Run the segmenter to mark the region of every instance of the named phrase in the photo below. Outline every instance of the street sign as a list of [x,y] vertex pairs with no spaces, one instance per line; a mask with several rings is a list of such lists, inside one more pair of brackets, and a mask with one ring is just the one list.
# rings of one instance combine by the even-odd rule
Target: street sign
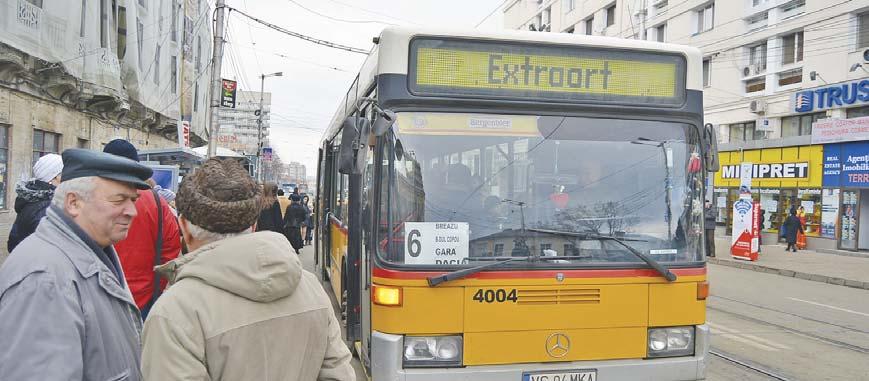
[[236,104],[236,100],[237,82],[232,80],[222,79],[222,86],[221,107],[235,108]]
[[262,157],[263,161],[270,162],[272,159],[272,148],[268,147],[264,147],[262,150]]

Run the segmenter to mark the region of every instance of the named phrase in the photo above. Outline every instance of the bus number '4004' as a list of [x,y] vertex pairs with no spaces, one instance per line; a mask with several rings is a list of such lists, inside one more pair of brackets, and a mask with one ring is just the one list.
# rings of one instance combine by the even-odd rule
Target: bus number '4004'
[[484,290],[479,288],[472,299],[481,303],[485,302],[488,303],[492,303],[496,302],[501,303],[509,301],[516,303],[517,301],[517,290],[515,289],[508,291],[504,289],[495,289],[497,290],[488,289]]

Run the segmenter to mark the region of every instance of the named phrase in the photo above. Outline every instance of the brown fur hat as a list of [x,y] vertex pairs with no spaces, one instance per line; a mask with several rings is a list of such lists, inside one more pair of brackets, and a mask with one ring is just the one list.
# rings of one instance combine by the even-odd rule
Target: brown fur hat
[[238,162],[230,159],[211,158],[181,182],[176,198],[176,203],[179,214],[183,216],[191,223],[209,231],[223,234],[240,232],[252,226],[256,221],[260,212],[262,193],[261,189]]

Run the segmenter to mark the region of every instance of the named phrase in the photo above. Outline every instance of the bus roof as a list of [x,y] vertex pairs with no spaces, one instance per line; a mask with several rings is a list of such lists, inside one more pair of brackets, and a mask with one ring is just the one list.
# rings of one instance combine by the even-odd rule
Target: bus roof
[[408,74],[408,67],[410,43],[413,38],[421,36],[458,38],[472,40],[514,42],[548,45],[569,45],[595,47],[652,53],[661,53],[678,54],[684,56],[687,62],[687,69],[685,87],[689,90],[702,90],[702,54],[700,50],[691,46],[621,38],[560,33],[504,30],[490,32],[475,30],[420,27],[388,27],[382,31],[377,44],[368,55],[354,81],[341,101],[324,136],[324,140],[331,139],[337,132],[350,110],[373,85],[378,74]]

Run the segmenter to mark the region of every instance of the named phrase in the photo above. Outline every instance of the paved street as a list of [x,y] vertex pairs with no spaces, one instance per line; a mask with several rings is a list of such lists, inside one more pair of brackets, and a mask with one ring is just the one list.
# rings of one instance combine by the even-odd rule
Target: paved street
[[[754,365],[782,379],[797,380],[869,380],[869,291],[710,264],[709,273],[712,295],[709,299],[707,320],[713,331],[712,352]],[[707,378],[711,380],[764,379],[776,379],[713,355]]]
[[[709,380],[869,380],[869,290],[842,286],[719,265],[709,264],[709,277],[711,288],[707,318],[713,333],[712,354],[707,374]],[[313,269],[313,248],[307,247],[303,250],[302,258],[306,269]],[[358,380],[366,379],[358,360],[354,359]],[[829,255],[829,260],[838,260],[844,257]],[[869,259],[857,259],[864,261],[869,265]]]

